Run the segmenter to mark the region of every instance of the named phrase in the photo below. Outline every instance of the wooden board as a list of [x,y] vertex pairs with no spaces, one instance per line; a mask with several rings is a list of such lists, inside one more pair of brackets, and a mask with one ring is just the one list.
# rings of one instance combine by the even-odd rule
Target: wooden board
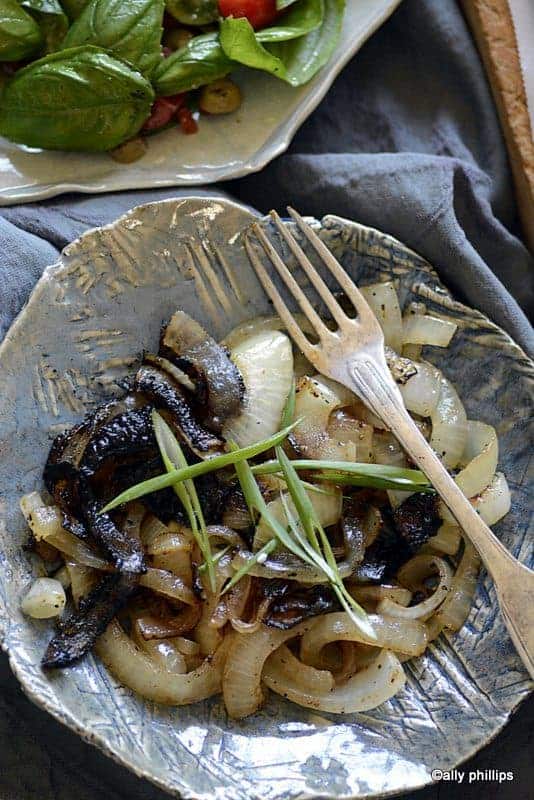
[[507,0],[460,0],[471,28],[486,69],[498,111],[508,150],[514,181],[519,213],[524,230],[525,240],[534,254],[534,143],[513,23]]

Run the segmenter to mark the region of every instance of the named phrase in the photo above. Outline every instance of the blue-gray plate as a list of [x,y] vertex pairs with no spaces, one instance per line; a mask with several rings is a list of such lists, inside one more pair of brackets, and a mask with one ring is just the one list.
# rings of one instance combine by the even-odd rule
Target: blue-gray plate
[[[130,370],[144,348],[155,348],[161,321],[181,307],[220,337],[241,321],[271,310],[246,258],[239,233],[254,219],[247,209],[224,200],[189,197],[138,207],[108,227],[91,231],[66,248],[58,263],[48,268],[0,348],[1,391],[0,402],[0,630],[13,670],[29,698],[115,759],[170,792],[198,800],[288,800],[319,797],[360,798],[410,790],[430,782],[432,769],[451,769],[494,737],[529,691],[530,684],[502,623],[491,581],[483,575],[467,623],[456,636],[441,636],[420,658],[406,664],[407,682],[401,694],[369,713],[339,717],[312,713],[271,694],[260,713],[239,723],[228,719],[220,698],[174,710],[144,702],[116,682],[94,656],[63,672],[45,675],[38,664],[50,633],[50,623],[31,621],[20,613],[20,601],[36,570],[22,547],[27,535],[18,503],[21,494],[41,487],[41,474],[51,438],[104,398],[119,392],[117,381]],[[510,337],[480,313],[455,301],[426,261],[387,234],[330,215],[315,224],[319,233],[357,282],[367,283],[388,278],[396,279],[402,301],[422,299],[433,312],[459,324],[451,347],[430,356],[454,382],[470,416],[496,426],[500,444],[500,468],[506,473],[512,492],[512,510],[496,527],[497,534],[516,556],[532,562],[532,525],[527,507],[534,492],[534,477],[528,466],[534,366]]]

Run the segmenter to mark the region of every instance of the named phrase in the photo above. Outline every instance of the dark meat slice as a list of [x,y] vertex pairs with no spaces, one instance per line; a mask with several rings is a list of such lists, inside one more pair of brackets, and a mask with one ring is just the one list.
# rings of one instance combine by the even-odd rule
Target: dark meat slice
[[387,514],[383,508],[383,518],[384,522],[376,538],[370,546],[366,549],[364,558],[355,571],[353,577],[360,582],[379,583],[395,575],[399,567],[411,557],[411,552],[407,544],[389,520]]
[[158,450],[151,420],[152,406],[147,405],[139,409],[133,409],[120,414],[102,425],[86,446],[80,465],[80,471],[86,479],[91,479],[98,473],[99,480],[107,480],[118,464],[122,465],[132,460],[139,460],[146,456],[148,457]]
[[239,371],[229,358],[227,351],[210,336],[201,325],[182,311],[178,311],[173,316],[167,326],[163,328],[160,343],[160,354],[172,361],[189,376],[195,385],[198,404],[207,407],[208,413],[206,424],[215,431],[220,431],[225,420],[239,413],[245,389],[242,377]]
[[436,533],[441,524],[441,519],[438,513],[438,496],[434,494],[417,493],[412,495],[393,511],[393,517],[394,525],[413,554]]
[[90,533],[102,550],[111,560],[119,571],[135,574],[141,574],[146,572],[143,544],[139,540],[120,530],[115,524],[108,513],[100,513],[101,503],[90,497],[84,503],[84,514],[87,527]]
[[[278,590],[264,620],[267,626],[288,630],[308,618],[337,610],[341,607],[330,585],[317,585],[307,589],[301,587],[297,584],[286,584],[287,589],[281,596]],[[280,584],[279,580],[272,583]]]
[[152,366],[142,366],[138,371],[135,378],[134,386],[137,391],[142,393],[158,408],[167,410],[175,427],[193,451],[202,457],[219,451],[222,446],[222,441],[199,424],[194,417],[183,390],[168,374]]
[[80,602],[79,608],[58,624],[59,631],[50,642],[42,660],[42,666],[47,669],[67,667],[91,650],[99,635],[103,633],[111,620],[125,604],[137,586],[136,576],[111,574],[107,576],[84,598]]

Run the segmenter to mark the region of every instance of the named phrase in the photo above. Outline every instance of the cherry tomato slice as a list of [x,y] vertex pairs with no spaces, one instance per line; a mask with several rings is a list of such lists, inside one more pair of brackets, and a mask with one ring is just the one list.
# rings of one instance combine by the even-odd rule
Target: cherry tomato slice
[[186,96],[184,92],[173,96],[156,98],[152,106],[151,113],[143,125],[143,131],[152,131],[157,130],[167,125],[171,120],[178,110],[183,104]]
[[220,13],[223,17],[233,16],[234,17],[246,17],[254,29],[258,29],[267,26],[276,20],[278,13],[276,7],[276,0],[218,0],[218,5]]

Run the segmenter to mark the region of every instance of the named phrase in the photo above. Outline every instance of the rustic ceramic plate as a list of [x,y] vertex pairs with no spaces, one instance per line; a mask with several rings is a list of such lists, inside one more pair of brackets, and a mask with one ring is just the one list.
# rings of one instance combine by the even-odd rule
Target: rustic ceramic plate
[[[10,663],[29,698],[129,768],[171,792],[206,800],[287,800],[318,797],[359,798],[409,790],[430,782],[432,769],[449,769],[481,747],[498,732],[530,688],[498,613],[494,590],[486,578],[480,584],[469,620],[458,636],[441,638],[419,659],[406,665],[408,680],[402,693],[372,712],[344,717],[312,714],[273,695],[260,713],[242,722],[228,720],[220,699],[172,710],[144,702],[114,681],[99,662],[90,656],[77,666],[53,675],[45,675],[38,666],[51,625],[29,621],[19,610],[20,599],[32,580],[32,567],[22,547],[27,535],[17,503],[21,494],[40,486],[42,468],[52,436],[118,389],[116,381],[130,369],[143,348],[155,346],[161,322],[180,306],[219,336],[244,319],[270,310],[243,251],[239,233],[254,218],[248,210],[224,200],[189,198],[141,206],[109,226],[89,232],[65,249],[59,263],[48,268],[0,349],[0,438],[2,450],[0,469],[0,623]],[[508,336],[481,314],[454,301],[428,263],[394,239],[382,233],[336,217],[325,217],[316,228],[357,282],[396,278],[402,300],[423,299],[434,312],[457,322],[460,328],[449,351],[434,357],[458,387],[470,416],[496,425],[501,443],[500,466],[506,473],[513,493],[512,511],[495,529],[507,546],[525,561],[532,559],[528,503],[534,489],[532,473],[527,472],[529,453],[528,419],[532,396],[534,366]]]
[[199,185],[242,176],[259,170],[286,149],[296,131],[322,99],[343,67],[374,31],[396,8],[401,0],[348,0],[341,40],[332,59],[309,84],[296,89],[260,71],[246,70],[236,75],[246,100],[239,112],[229,116],[204,120],[196,136],[184,136],[170,130],[151,138],[148,154],[132,165],[120,165],[104,154],[83,154],[35,150],[14,144],[0,138],[0,206],[46,198],[69,191],[98,192],[179,185]]

